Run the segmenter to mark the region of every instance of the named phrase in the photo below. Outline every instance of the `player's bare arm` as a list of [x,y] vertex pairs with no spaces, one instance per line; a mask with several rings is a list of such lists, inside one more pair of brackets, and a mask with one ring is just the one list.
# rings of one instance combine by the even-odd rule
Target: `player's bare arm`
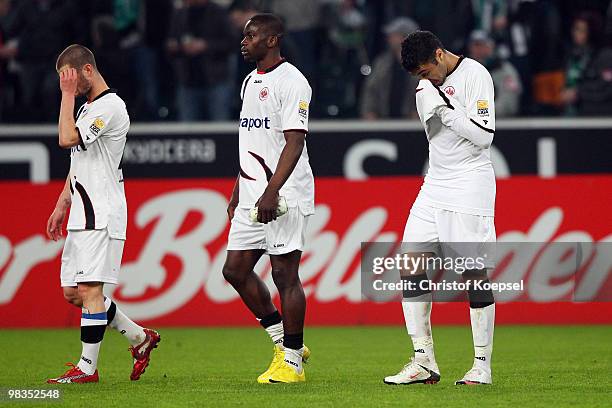
[[71,205],[71,196],[69,186],[70,181],[68,176],[64,185],[62,192],[61,192],[55,207],[48,220],[46,231],[48,238],[57,241],[63,236],[62,231],[62,226],[68,209]]
[[80,138],[76,126],[74,117],[75,97],[77,94],[77,85],[78,77],[76,69],[65,66],[59,71],[60,87],[62,95],[58,128],[59,138],[59,145],[63,148],[69,148],[80,144]]
[[237,208],[239,201],[239,182],[240,176],[239,174],[234,185],[230,200],[228,206],[227,211],[230,223],[234,216],[235,209]]
[[275,172],[269,181],[266,189],[258,201],[258,221],[262,223],[267,223],[276,219],[276,212],[278,205],[279,194],[278,193],[293,171],[299,159],[304,147],[305,141],[305,133],[298,131],[285,131],[284,135],[286,143],[281,153]]

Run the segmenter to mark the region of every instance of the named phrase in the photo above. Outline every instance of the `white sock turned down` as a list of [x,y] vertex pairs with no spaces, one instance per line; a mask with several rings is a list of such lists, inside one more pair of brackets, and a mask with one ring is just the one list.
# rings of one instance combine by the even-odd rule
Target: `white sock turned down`
[[266,331],[275,345],[277,345],[281,347],[282,350],[283,346],[283,339],[284,335],[283,324],[281,321],[280,323],[274,324],[265,328]]

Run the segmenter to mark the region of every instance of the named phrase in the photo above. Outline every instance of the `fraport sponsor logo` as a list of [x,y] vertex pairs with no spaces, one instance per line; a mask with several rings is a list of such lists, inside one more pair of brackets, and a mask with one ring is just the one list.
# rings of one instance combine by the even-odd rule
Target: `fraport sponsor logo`
[[269,126],[270,119],[267,117],[263,118],[240,118],[240,127],[245,128],[249,131],[253,128],[258,129],[262,128],[262,127],[266,129],[270,129],[270,124]]

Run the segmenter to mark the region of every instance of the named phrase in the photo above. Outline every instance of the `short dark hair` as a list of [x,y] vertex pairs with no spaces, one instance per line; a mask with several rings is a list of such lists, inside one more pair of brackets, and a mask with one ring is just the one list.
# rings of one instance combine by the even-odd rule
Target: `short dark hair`
[[422,65],[429,62],[436,64],[436,50],[439,48],[443,50],[445,49],[441,41],[432,33],[428,31],[415,31],[407,36],[402,43],[401,58],[403,68],[409,72],[413,72],[419,68]]
[[250,19],[251,22],[259,26],[263,27],[267,35],[272,35],[276,36],[280,39],[284,34],[284,26],[282,20],[277,16],[273,14],[267,13],[260,13],[262,14],[257,14]]
[[97,68],[94,56],[91,50],[84,46],[79,44],[72,44],[65,49],[59,56],[56,63],[56,69],[58,72],[60,68],[65,65],[69,65],[71,68],[80,69],[87,64],[91,64],[97,71]]

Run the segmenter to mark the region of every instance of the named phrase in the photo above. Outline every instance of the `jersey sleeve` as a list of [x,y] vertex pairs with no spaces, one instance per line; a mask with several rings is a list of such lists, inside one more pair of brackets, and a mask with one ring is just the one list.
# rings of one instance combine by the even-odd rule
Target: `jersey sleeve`
[[108,131],[110,122],[115,114],[115,110],[111,104],[99,104],[97,103],[91,107],[86,117],[77,119],[76,126],[80,135],[82,143],[86,146],[88,146],[100,137],[104,136]]
[[467,114],[471,122],[482,129],[490,132],[495,130],[495,116],[494,93],[494,85],[490,74],[483,66],[482,69],[476,70],[472,72],[466,85],[466,106]]
[[295,79],[282,82],[280,90],[280,106],[281,126],[283,131],[294,130],[308,132],[309,105],[311,100],[312,91],[307,81]]
[[437,89],[429,80],[420,80],[415,91],[416,106],[418,115],[423,125],[426,126],[427,121],[436,114],[436,108],[447,104]]

